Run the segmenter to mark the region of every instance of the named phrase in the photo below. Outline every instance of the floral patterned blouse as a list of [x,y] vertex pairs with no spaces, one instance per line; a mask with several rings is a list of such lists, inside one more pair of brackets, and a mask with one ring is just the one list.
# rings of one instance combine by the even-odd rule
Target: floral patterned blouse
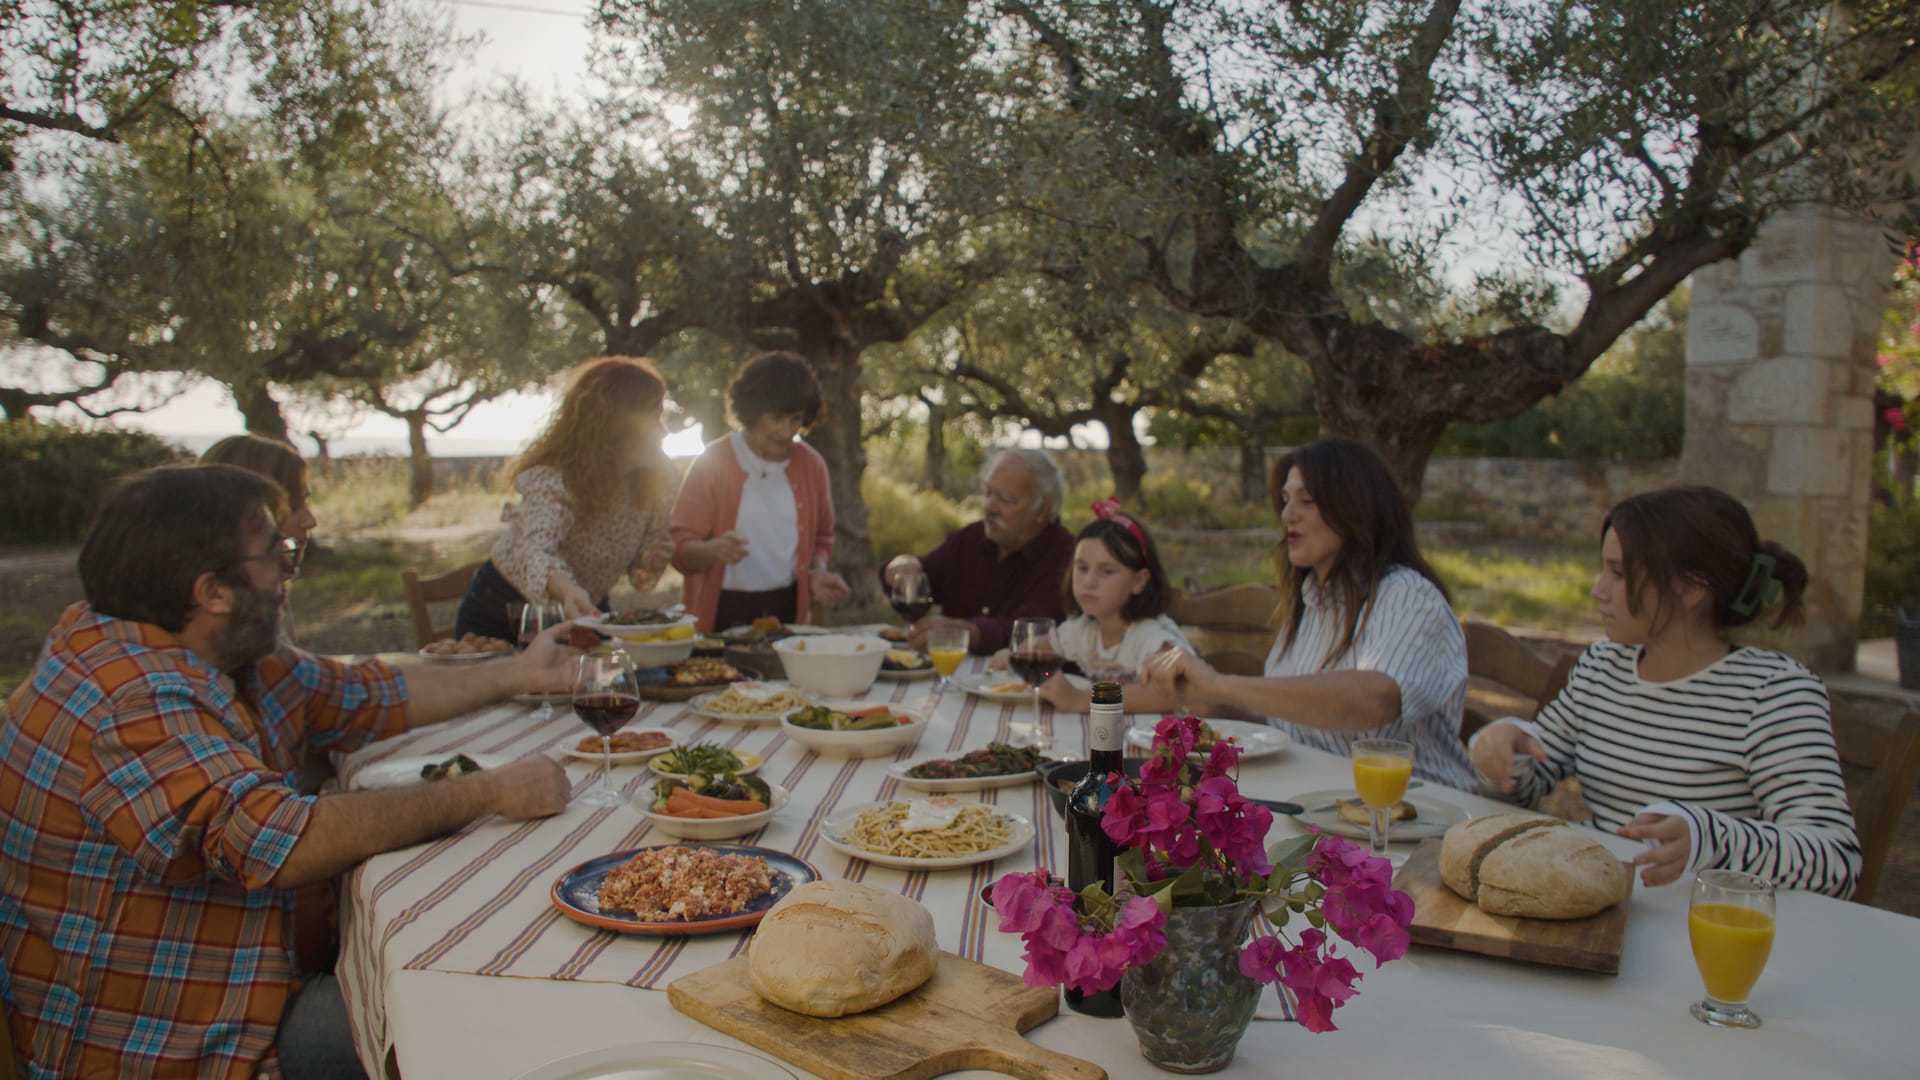
[[521,472],[514,480],[520,503],[507,505],[501,516],[507,527],[493,545],[491,557],[496,569],[528,599],[534,601],[553,599],[546,594],[549,575],[557,569],[598,603],[629,570],[638,567],[650,545],[665,539],[671,508],[671,490],[665,500],[648,509],[623,502],[587,519],[577,512],[559,469],[537,465]]

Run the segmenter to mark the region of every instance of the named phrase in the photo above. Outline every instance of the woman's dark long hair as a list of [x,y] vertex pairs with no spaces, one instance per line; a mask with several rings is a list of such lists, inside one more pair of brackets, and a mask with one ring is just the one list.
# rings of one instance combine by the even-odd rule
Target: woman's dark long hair
[[[1419,552],[1411,514],[1399,486],[1380,457],[1363,443],[1334,437],[1304,446],[1275,460],[1269,482],[1271,503],[1277,518],[1286,507],[1285,481],[1295,468],[1325,523],[1339,535],[1342,543],[1325,580],[1320,585],[1344,626],[1320,665],[1322,670],[1346,654],[1371,613],[1370,603],[1381,579],[1396,566],[1404,566],[1426,577],[1446,596],[1445,585]],[[1277,556],[1285,652],[1292,648],[1304,614],[1303,590],[1312,568],[1295,566],[1286,556],[1283,537]]]

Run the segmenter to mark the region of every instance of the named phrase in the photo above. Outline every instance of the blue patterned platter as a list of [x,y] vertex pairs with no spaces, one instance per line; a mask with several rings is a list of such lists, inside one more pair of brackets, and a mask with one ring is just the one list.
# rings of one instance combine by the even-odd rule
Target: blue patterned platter
[[757,846],[717,844],[653,845],[657,847],[683,846],[704,847],[717,852],[761,857],[767,861],[773,887],[740,912],[694,920],[646,921],[628,912],[602,912],[597,901],[601,884],[611,871],[649,848],[637,848],[608,854],[577,866],[555,881],[551,891],[552,901],[562,914],[588,926],[622,932],[668,935],[693,935],[722,932],[756,925],[771,907],[799,884],[818,880],[821,874],[807,862],[791,854]]

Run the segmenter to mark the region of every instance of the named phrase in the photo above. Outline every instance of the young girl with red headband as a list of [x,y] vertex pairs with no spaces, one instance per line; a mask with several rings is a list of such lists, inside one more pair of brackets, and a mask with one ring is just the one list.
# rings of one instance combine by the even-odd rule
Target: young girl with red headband
[[[1143,660],[1170,646],[1191,647],[1175,622],[1165,613],[1172,602],[1172,590],[1154,544],[1144,525],[1120,511],[1118,500],[1110,497],[1092,506],[1097,518],[1078,533],[1072,564],[1062,583],[1063,604],[1070,617],[1058,625],[1051,637],[1052,648],[1065,660],[1075,661],[1090,679],[1131,683]],[[1078,688],[1058,674],[1041,687],[1040,696],[1061,711],[1089,711],[1091,691]],[[1127,686],[1123,703],[1131,711],[1152,711],[1140,687]],[[1010,654],[1003,649],[989,660],[990,669],[1008,668]]]

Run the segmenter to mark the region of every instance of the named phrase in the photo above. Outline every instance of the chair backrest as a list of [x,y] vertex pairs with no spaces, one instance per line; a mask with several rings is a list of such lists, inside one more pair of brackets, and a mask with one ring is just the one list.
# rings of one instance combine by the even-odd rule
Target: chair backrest
[[453,624],[435,627],[428,604],[450,600],[456,600],[464,595],[472,578],[483,563],[476,561],[433,577],[423,579],[410,567],[401,576],[412,623],[417,648],[422,648],[435,641],[452,636]]
[[1243,584],[1224,587],[1196,594],[1177,593],[1169,609],[1169,614],[1180,626],[1197,651],[1204,656],[1227,650],[1245,651],[1263,657],[1271,647],[1276,631],[1273,621],[1280,601],[1280,591],[1271,584]]
[[1920,774],[1920,711],[1909,710],[1891,727],[1866,719],[1844,704],[1836,702],[1832,712],[1835,740],[1842,762],[1871,769],[1873,774],[1858,796],[1850,795],[1862,854],[1862,866],[1852,899],[1860,903],[1871,904],[1896,831]]
[[1265,661],[1263,656],[1246,650],[1230,648],[1224,648],[1205,653],[1201,656],[1209,665],[1223,674],[1241,676],[1261,676],[1265,674]]
[[[1531,701],[1536,709],[1556,696],[1564,686],[1577,657],[1566,655],[1551,663],[1542,659],[1530,648],[1505,630],[1483,622],[1467,621],[1462,624],[1466,640],[1468,671],[1471,677],[1488,680]],[[1461,736],[1466,739],[1494,718],[1470,703],[1463,721]]]

